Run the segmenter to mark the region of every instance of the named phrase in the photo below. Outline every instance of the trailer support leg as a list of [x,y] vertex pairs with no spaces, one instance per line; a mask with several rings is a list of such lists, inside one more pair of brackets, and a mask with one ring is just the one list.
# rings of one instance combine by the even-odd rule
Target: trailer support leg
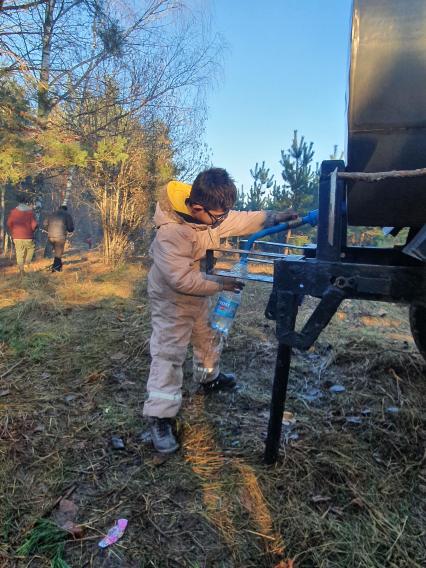
[[[281,435],[283,415],[285,405],[292,352],[292,347],[281,342],[279,342],[278,346],[272,394],[268,430],[265,448],[264,458],[264,462],[268,465],[274,464],[278,459]],[[286,309],[290,308],[290,317],[288,321],[292,330],[294,330],[298,310],[299,300],[299,296],[293,295]]]
[[280,343],[278,348],[271,402],[269,423],[264,456],[264,462],[268,465],[274,464],[278,458],[281,435],[283,415],[286,397],[291,357],[292,348],[286,345]]

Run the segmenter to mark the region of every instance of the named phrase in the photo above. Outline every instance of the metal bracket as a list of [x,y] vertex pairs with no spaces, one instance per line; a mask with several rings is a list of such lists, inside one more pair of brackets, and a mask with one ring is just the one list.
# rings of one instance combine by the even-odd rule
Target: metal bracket
[[289,308],[294,300],[294,293],[278,291],[277,296],[277,337],[279,342],[283,344],[305,350],[312,346],[322,331],[328,324],[342,302],[347,296],[346,289],[332,285],[327,288],[320,302],[306,323],[301,332],[293,331],[289,323],[289,319],[291,310]]

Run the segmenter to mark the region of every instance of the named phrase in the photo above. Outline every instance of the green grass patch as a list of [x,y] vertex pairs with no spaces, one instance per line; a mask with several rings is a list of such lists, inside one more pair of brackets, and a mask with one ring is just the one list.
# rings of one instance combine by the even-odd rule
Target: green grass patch
[[128,265],[124,264],[120,264],[110,270],[96,276],[93,280],[95,282],[119,282],[127,279]]
[[26,538],[22,545],[16,551],[16,555],[21,556],[28,557],[34,554],[42,555],[50,559],[50,568],[71,568],[63,558],[65,543],[68,538],[68,533],[60,528],[52,522],[44,519],[39,519],[32,530],[28,533]]

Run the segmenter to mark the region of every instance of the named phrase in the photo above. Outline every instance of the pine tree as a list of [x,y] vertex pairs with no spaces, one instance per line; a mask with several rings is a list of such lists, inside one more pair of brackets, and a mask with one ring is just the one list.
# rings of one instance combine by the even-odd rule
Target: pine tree
[[333,148],[333,152],[330,156],[329,159],[332,160],[343,160],[344,158],[344,152],[342,151],[339,152],[338,147],[338,145],[334,145]]
[[0,83],[0,183],[10,182],[15,183],[27,176],[28,164],[33,159],[37,149],[34,139],[35,126],[29,103],[26,98],[23,90],[16,82],[3,79]]
[[5,230],[6,208],[9,208],[12,201],[14,184],[25,179],[30,168],[29,163],[35,159],[37,148],[33,138],[33,132],[34,126],[29,103],[22,88],[16,82],[2,78],[0,82],[0,250],[5,251]]
[[279,210],[286,209],[291,207],[291,199],[288,191],[285,187],[278,184],[274,180],[274,184],[270,193],[267,198],[265,205],[267,209]]
[[247,197],[244,190],[244,186],[242,184],[241,187],[237,192],[237,199],[234,206],[234,209],[238,211],[244,211],[246,208],[246,201]]
[[283,189],[289,200],[290,204],[296,211],[301,213],[316,207],[318,200],[317,190],[318,184],[318,176],[317,169],[313,170],[312,165],[314,154],[313,143],[306,143],[303,135],[299,141],[296,129],[291,146],[287,151],[281,150],[281,158],[280,163],[283,168],[281,173],[284,183]]
[[263,161],[261,167],[257,162],[254,169],[255,170],[250,169],[250,173],[253,178],[253,184],[250,188],[247,198],[247,210],[260,210],[264,208],[267,197],[266,196],[266,191],[273,186],[274,180],[274,176],[269,174],[269,168],[265,168],[265,162]]

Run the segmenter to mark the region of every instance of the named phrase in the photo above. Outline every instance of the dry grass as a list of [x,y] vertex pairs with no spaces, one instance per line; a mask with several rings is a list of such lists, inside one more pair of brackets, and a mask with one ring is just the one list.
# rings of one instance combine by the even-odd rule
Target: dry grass
[[[40,551],[25,559],[16,553],[40,519],[49,519],[60,497],[66,495],[79,506],[77,521],[84,529],[83,538],[67,540],[63,556],[70,566],[225,568],[229,567],[332,568],[419,568],[426,565],[425,507],[426,483],[424,399],[426,394],[425,367],[412,342],[403,308],[347,301],[314,349],[307,353],[295,353],[287,408],[295,414],[296,423],[284,429],[282,459],[275,467],[266,468],[261,461],[267,422],[275,352],[274,325],[262,317],[269,286],[250,285],[245,289],[243,307],[223,357],[225,369],[237,371],[242,385],[237,392],[202,398],[188,376],[179,431],[183,449],[160,466],[150,447],[140,442],[142,404],[148,369],[149,318],[145,288],[145,270],[134,264],[110,272],[93,256],[75,254],[67,257],[64,273],[52,275],[43,269],[43,261],[21,282],[9,268],[0,277],[0,567],[49,566],[52,558]],[[119,516],[129,518],[129,526],[121,542],[103,553],[96,543]],[[110,441],[112,435],[121,436],[126,449],[113,450]],[[342,394],[331,394],[328,386],[338,383],[347,389]],[[315,302],[307,301],[300,318],[305,319]]]

